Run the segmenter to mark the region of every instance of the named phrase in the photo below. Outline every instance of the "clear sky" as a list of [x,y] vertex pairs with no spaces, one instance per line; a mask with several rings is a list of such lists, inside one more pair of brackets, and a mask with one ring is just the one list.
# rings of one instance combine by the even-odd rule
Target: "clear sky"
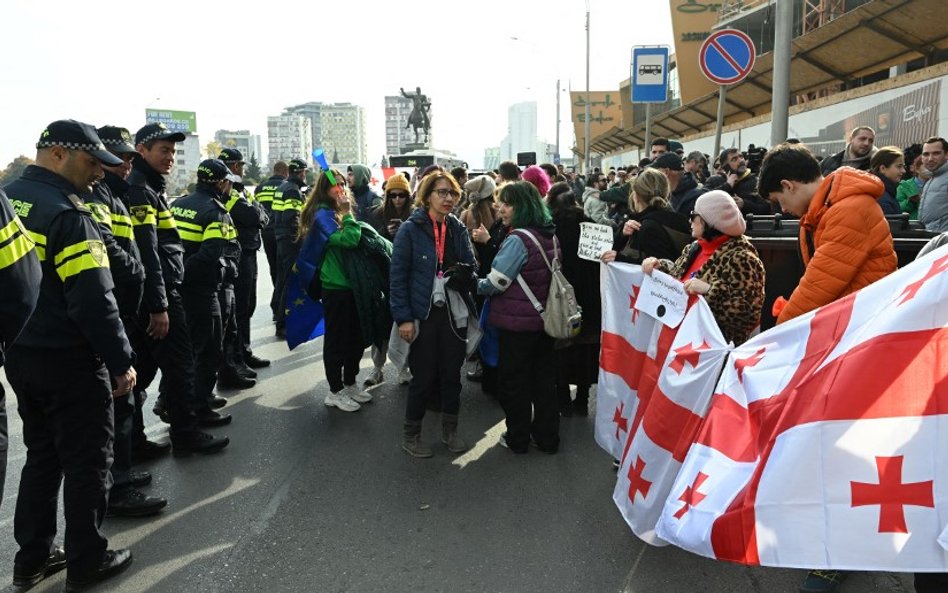
[[[244,2],[221,2],[172,0],[145,2],[50,0],[3,0],[0,4],[0,70],[5,80],[0,107],[0,169],[20,154],[35,156],[34,144],[47,122],[70,117],[98,125],[113,124],[135,130],[143,124],[145,107],[195,111],[202,145],[211,140],[216,129],[248,129],[260,135],[266,151],[266,116],[279,114],[283,107],[309,101],[357,103],[366,109],[370,165],[384,153],[384,97],[419,86],[432,100],[432,124],[436,147],[453,151],[476,167],[481,165],[484,147],[497,146],[506,134],[508,105],[521,101],[538,101],[538,135],[552,144],[555,140],[556,79],[562,79],[561,153],[567,155],[573,140],[565,88],[585,88],[585,0],[384,1],[380,0]],[[628,78],[631,46],[673,43],[668,3],[637,0],[591,0],[591,90],[617,90],[620,81]]]

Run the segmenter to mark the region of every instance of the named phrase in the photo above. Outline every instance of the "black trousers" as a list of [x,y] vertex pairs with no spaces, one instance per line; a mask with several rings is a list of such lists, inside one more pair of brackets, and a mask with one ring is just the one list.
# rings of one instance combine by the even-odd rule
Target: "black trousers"
[[405,421],[414,422],[422,420],[425,414],[426,408],[438,409],[446,414],[457,415],[460,409],[461,371],[466,352],[466,329],[454,329],[447,307],[438,307],[432,306],[428,318],[419,324],[419,334],[411,345],[408,359],[410,370],[412,374],[406,406]]
[[236,319],[241,355],[248,355],[252,354],[250,332],[251,320],[256,307],[256,292],[258,272],[257,257],[257,251],[242,251],[239,267],[239,274],[235,286],[236,312]]
[[136,354],[136,370],[138,374],[137,397],[154,381],[159,367],[162,372],[159,392],[169,414],[172,434],[194,431],[198,426],[194,412],[196,404],[194,389],[194,354],[191,342],[189,322],[179,288],[170,289],[166,286],[168,304],[169,328],[167,336],[161,340],[153,340],[146,332],[149,320],[148,312],[143,309],[139,322],[129,337]]
[[220,364],[221,372],[226,369],[236,374],[243,365],[242,351],[237,324],[236,311],[236,298],[234,284],[224,284],[218,292],[218,296],[222,326],[222,354]]
[[2,499],[2,494],[5,483],[8,453],[8,429],[7,416],[5,402],[5,393],[1,382],[0,385],[0,499]]
[[113,489],[117,490],[129,487],[129,481],[132,465],[131,458],[133,422],[136,411],[135,396],[132,392],[123,396],[115,398],[113,402],[114,414],[114,441],[113,445],[114,457],[114,462],[111,468],[111,473],[113,484]]
[[217,292],[183,290],[183,297],[188,316],[190,329],[190,339],[195,358],[194,375],[195,410],[200,411],[208,409],[208,399],[212,396],[217,380],[217,374],[222,358],[223,336],[221,307]]
[[273,229],[263,229],[261,233],[262,241],[265,254],[268,264],[269,273],[273,290],[270,302],[270,307],[273,314],[276,315],[278,294],[277,290],[280,266],[277,251],[277,245]]
[[507,436],[506,441],[512,449],[525,449],[529,444],[531,435],[542,450],[556,451],[559,444],[559,416],[555,390],[554,340],[542,331],[532,332],[519,332],[499,330],[499,401],[506,415]]
[[100,527],[106,511],[110,484],[109,469],[113,460],[113,406],[109,374],[102,362],[86,348],[71,350],[36,349],[15,346],[8,354],[6,368],[8,379],[17,396],[27,456],[21,475],[14,519],[14,535],[19,547],[15,561],[25,567],[42,567],[50,553],[57,530],[58,500],[60,484],[64,484],[65,545],[68,575],[85,577],[100,564],[108,542]]
[[279,239],[277,242],[277,251],[279,263],[279,276],[274,291],[274,295],[277,299],[276,304],[276,326],[279,328],[285,327],[286,305],[286,282],[298,255],[300,244],[288,239]]
[[360,364],[365,348],[362,341],[361,328],[352,290],[337,290],[324,288],[322,292],[325,320],[325,328],[323,358],[325,372],[331,392],[336,393],[346,386],[355,384]]

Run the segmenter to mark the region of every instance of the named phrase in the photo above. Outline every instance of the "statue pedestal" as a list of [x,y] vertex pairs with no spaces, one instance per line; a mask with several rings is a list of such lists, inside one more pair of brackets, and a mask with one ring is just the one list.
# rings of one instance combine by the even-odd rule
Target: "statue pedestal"
[[400,147],[402,155],[407,154],[419,150],[426,150],[430,147],[425,143],[408,143]]

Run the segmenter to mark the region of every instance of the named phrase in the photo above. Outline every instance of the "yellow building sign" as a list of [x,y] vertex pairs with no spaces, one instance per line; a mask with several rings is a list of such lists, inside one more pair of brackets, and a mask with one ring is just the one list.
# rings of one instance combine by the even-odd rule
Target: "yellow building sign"
[[[590,99],[590,140],[615,127],[621,127],[622,121],[622,114],[619,91],[590,91],[589,95]],[[578,151],[583,152],[585,144],[585,125],[586,93],[582,91],[575,91],[570,93],[571,109],[571,117],[574,127]]]
[[712,31],[713,25],[718,21],[721,8],[721,0],[670,0],[670,6],[675,48],[675,57],[681,96],[681,104],[685,104],[715,91],[717,87],[702,74],[698,62],[698,55],[702,44]]

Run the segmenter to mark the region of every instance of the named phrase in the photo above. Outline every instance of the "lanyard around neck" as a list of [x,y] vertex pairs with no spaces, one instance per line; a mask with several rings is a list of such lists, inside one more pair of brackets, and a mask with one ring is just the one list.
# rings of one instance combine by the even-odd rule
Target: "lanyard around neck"
[[429,216],[432,222],[437,260],[437,274],[439,278],[443,276],[442,270],[444,257],[446,234],[446,221],[442,222],[443,226],[438,223],[434,217],[429,212]]

